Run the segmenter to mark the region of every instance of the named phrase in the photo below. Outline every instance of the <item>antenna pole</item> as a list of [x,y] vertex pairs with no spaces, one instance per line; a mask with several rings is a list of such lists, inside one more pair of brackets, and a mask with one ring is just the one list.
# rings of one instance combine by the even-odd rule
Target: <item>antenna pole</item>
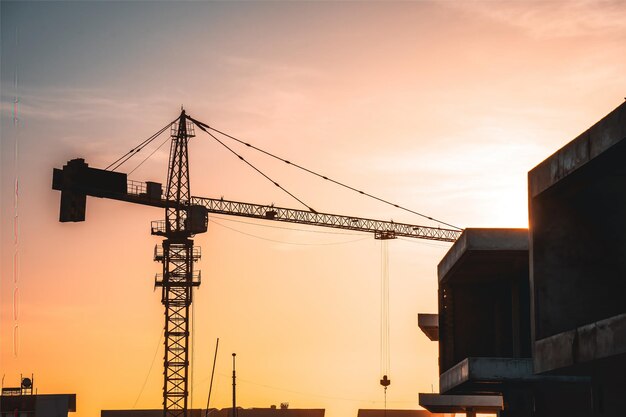
[[209,406],[212,389],[215,368],[218,349],[219,343],[219,338],[217,338],[216,342],[216,346],[215,350],[214,359],[212,370],[210,384],[207,402],[206,411],[205,417],[208,417],[209,411]]

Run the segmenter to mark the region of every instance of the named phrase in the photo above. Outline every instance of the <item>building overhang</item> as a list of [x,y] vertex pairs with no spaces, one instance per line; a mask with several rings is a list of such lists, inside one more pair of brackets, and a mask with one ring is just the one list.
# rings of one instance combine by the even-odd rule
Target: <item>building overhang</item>
[[518,228],[470,228],[465,230],[443,258],[438,265],[438,276],[439,284],[461,281],[466,282],[475,282],[500,276],[511,276],[513,264],[522,273],[527,273],[528,267],[528,229]]
[[529,197],[533,198],[540,194],[560,181],[567,176],[578,170],[626,138],[626,124],[623,120],[626,116],[626,102],[622,104],[587,130],[539,164],[528,173]]
[[439,319],[438,314],[420,313],[418,315],[418,326],[427,337],[432,341],[439,341]]
[[626,364],[626,313],[602,320],[542,339],[535,341],[535,349],[534,366],[537,373],[551,372],[557,370],[566,373],[579,373],[586,374],[590,372],[594,363],[610,358],[615,359],[621,358],[621,362]]
[[574,383],[586,383],[590,381],[587,377],[573,376],[538,375],[533,372],[533,360],[529,358],[467,358],[440,375],[440,392],[445,393],[488,393],[501,392],[504,385],[521,384],[537,384],[549,382]]
[[463,413],[467,412],[486,413],[497,413],[503,409],[503,399],[501,395],[448,395],[424,393],[419,393],[419,405],[424,408],[433,413]]

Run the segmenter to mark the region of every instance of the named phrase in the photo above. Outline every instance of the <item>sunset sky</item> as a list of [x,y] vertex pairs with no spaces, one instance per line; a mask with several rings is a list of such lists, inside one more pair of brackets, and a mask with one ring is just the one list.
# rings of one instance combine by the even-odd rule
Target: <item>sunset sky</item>
[[[461,227],[527,227],[526,172],[620,104],[626,94],[626,1],[394,2],[181,2],[13,2],[1,1],[1,284],[0,369],[6,386],[19,384],[19,374],[34,375],[39,393],[77,393],[78,417],[98,416],[101,409],[160,408],[162,399],[163,307],[152,283],[161,265],[152,261],[153,247],[161,241],[150,235],[150,221],[164,218],[162,210],[106,200],[88,198],[86,223],[58,223],[60,193],[51,189],[52,169],[81,156],[92,166],[102,169],[178,116],[182,104],[190,115],[273,153],[378,196]],[[357,408],[382,408],[379,342],[381,245],[371,235],[211,215],[208,233],[194,238],[202,250],[202,283],[194,298],[192,407],[205,407],[216,337],[220,344],[211,406],[230,406],[231,352],[237,352],[239,405],[260,408],[289,401],[291,408],[326,408],[328,417],[356,416]],[[389,243],[391,355],[388,408],[416,409],[420,392],[438,392],[437,346],[418,331],[416,315],[437,310],[436,266],[451,245],[421,240],[399,239]],[[189,144],[192,195],[304,208],[199,131]],[[317,211],[435,226],[432,222],[327,184],[234,144],[238,151]],[[129,177],[136,180],[165,181],[168,147],[164,146]],[[15,180],[19,182],[17,241],[14,234]],[[154,147],[123,165],[123,172],[133,169]],[[20,330],[14,347],[14,326]]]

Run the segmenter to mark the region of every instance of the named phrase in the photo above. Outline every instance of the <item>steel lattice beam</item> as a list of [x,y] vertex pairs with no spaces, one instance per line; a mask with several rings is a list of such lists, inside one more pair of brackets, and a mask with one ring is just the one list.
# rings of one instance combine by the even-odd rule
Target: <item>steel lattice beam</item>
[[356,231],[375,233],[375,237],[380,238],[407,237],[449,242],[455,242],[463,231],[454,229],[436,228],[409,224],[330,214],[270,206],[231,201],[220,199],[214,199],[199,197],[191,197],[191,204],[203,206],[211,213],[231,215],[286,222],[335,228]]

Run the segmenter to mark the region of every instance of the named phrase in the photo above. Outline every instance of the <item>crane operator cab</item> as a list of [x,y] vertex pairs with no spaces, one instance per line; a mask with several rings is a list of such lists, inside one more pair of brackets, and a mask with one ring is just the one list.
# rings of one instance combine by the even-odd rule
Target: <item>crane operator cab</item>
[[206,207],[199,205],[190,205],[187,211],[188,215],[185,221],[185,229],[194,234],[203,233],[207,232],[208,228],[208,211]]

